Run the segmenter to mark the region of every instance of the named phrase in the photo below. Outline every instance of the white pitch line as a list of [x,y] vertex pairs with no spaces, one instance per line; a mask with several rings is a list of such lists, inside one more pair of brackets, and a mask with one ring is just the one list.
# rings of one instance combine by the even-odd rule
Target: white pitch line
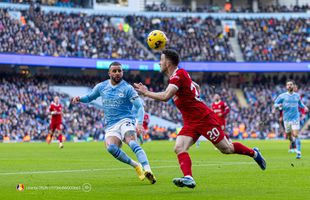
[[[125,170],[132,169],[127,167],[128,168],[113,168],[93,169],[86,169],[68,170],[64,170],[44,171],[32,171],[14,172],[10,172],[0,173],[0,176],[13,175],[20,175],[39,174],[44,174],[63,173],[69,173],[86,172],[105,171],[110,171]],[[196,167],[200,167],[215,166],[219,165],[223,166],[232,165],[249,165],[256,164],[253,162],[229,162],[225,163],[221,163],[201,164],[196,164],[191,166]],[[177,165],[173,165],[169,166],[158,166],[152,167],[153,169],[172,168],[179,168],[179,166]]]

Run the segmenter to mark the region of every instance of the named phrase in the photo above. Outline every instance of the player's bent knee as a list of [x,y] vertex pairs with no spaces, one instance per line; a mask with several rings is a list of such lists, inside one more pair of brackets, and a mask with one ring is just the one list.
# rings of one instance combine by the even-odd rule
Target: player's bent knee
[[186,151],[186,149],[184,149],[184,147],[180,145],[176,145],[174,148],[174,152],[177,154],[181,153]]
[[223,147],[219,149],[221,152],[221,153],[226,154],[230,154],[234,153],[234,149],[229,146],[225,147]]

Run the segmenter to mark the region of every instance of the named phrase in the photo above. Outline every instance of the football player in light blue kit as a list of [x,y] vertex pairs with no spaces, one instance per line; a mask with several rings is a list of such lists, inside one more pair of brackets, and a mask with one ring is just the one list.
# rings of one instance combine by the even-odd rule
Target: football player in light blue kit
[[301,159],[301,142],[299,138],[298,139],[298,134],[300,127],[300,118],[299,107],[305,109],[305,112],[308,112],[308,108],[301,102],[300,95],[294,92],[294,85],[295,85],[294,81],[290,80],[286,82],[286,87],[288,91],[285,93],[280,94],[276,99],[274,105],[276,109],[282,109],[283,111],[283,119],[284,123],[285,131],[288,135],[290,139],[290,140],[295,141],[297,149],[297,159]]
[[[105,131],[105,142],[108,152],[118,160],[134,167],[141,181],[146,177],[153,185],[157,181],[151,170],[146,154],[137,142],[137,136],[136,129],[141,134],[145,131],[142,125],[144,116],[144,108],[138,95],[132,86],[122,79],[123,77],[123,72],[121,64],[118,62],[112,62],[109,67],[109,79],[96,85],[93,89],[92,92],[85,96],[81,97],[74,97],[72,101],[73,104],[81,102],[84,103],[88,103],[96,99],[101,95],[102,99],[103,111],[105,115],[106,124]],[[136,155],[139,163],[130,158],[121,148],[122,142],[126,143]],[[133,105],[136,108],[138,121],[137,128],[135,125],[135,117],[132,111]],[[144,168],[141,167],[140,162]]]

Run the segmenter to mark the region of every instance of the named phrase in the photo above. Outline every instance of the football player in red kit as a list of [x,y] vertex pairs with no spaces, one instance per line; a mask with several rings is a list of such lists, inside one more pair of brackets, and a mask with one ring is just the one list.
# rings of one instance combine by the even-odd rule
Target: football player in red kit
[[61,131],[62,129],[62,106],[59,102],[59,97],[55,95],[54,99],[49,108],[49,110],[52,116],[51,117],[50,129],[50,133],[47,139],[47,142],[50,143],[53,138],[55,131],[56,131],[57,138],[59,142],[59,148],[63,148],[62,137]]
[[196,184],[192,175],[192,163],[188,151],[191,146],[196,142],[198,138],[202,135],[214,144],[222,153],[229,154],[241,154],[253,157],[263,171],[266,167],[266,163],[260,152],[257,148],[251,149],[238,142],[231,142],[226,138],[215,113],[200,99],[197,84],[193,82],[186,70],[178,68],[178,65],[180,61],[179,55],[175,50],[166,49],[161,53],[160,67],[160,71],[169,77],[169,84],[164,92],[150,92],[147,87],[141,83],[136,83],[134,84],[137,91],[146,96],[161,101],[167,101],[172,97],[175,103],[175,104],[182,114],[184,126],[177,137],[174,150],[177,155],[180,167],[183,173],[184,177],[172,179],[174,184],[179,187],[185,187],[194,188]]
[[215,94],[214,97],[214,102],[212,104],[212,109],[213,111],[218,117],[220,125],[223,131],[225,131],[226,123],[226,116],[229,114],[230,110],[226,103],[222,101],[219,95],[220,94]]

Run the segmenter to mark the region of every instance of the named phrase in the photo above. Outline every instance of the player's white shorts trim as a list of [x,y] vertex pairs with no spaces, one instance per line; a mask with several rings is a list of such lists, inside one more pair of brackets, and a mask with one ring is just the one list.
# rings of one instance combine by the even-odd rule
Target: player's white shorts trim
[[289,133],[293,130],[299,130],[300,128],[300,121],[298,120],[296,121],[284,121],[284,126],[286,134],[287,133]]
[[134,131],[136,135],[136,128],[133,120],[131,119],[125,118],[127,119],[124,119],[115,124],[111,127],[107,129],[106,130],[105,138],[110,137],[108,136],[113,136],[118,137],[122,142],[124,139],[125,133],[129,131]]

